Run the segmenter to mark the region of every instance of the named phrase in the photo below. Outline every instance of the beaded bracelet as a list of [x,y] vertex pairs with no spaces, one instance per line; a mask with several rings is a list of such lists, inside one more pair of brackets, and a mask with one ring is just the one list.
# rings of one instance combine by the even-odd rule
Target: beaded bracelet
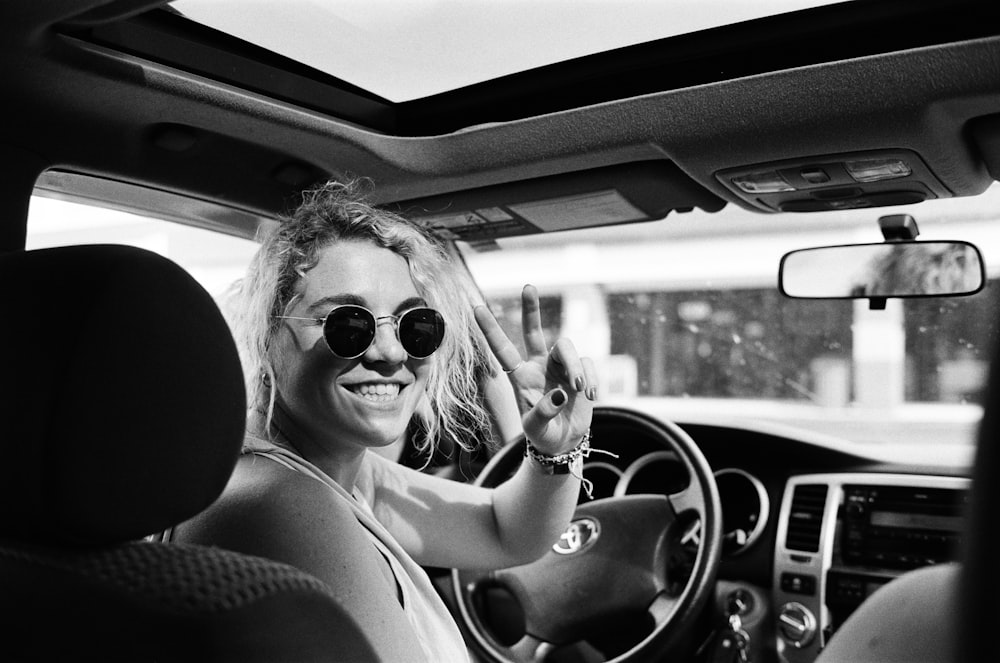
[[536,463],[546,474],[569,474],[581,480],[583,486],[589,498],[593,499],[592,491],[593,483],[582,476],[582,460],[589,457],[591,453],[602,453],[617,458],[617,454],[603,450],[592,448],[590,444],[591,436],[589,428],[580,441],[574,449],[558,455],[548,455],[536,449],[530,441],[526,442],[524,455]]

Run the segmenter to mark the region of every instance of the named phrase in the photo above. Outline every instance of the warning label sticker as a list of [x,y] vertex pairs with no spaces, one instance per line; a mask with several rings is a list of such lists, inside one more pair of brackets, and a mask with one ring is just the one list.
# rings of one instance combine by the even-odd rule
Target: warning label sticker
[[447,215],[414,218],[414,221],[431,230],[444,239],[451,240],[471,240],[537,233],[538,230],[505,210],[498,207]]

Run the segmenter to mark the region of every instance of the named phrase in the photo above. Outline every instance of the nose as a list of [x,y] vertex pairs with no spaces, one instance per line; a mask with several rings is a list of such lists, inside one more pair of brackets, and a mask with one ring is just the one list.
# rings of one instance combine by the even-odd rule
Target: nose
[[403,363],[408,356],[400,342],[397,335],[397,320],[391,316],[377,318],[375,339],[363,355],[363,359],[367,362],[380,362],[394,364]]

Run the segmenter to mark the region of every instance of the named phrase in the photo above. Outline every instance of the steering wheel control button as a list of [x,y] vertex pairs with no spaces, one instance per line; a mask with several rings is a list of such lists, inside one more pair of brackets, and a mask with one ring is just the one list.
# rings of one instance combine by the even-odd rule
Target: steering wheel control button
[[573,521],[562,534],[559,540],[552,548],[555,553],[562,555],[572,555],[582,551],[596,542],[600,534],[600,526],[598,521],[592,518],[584,517]]
[[789,573],[782,573],[780,584],[782,590],[786,592],[811,596],[816,594],[816,579],[813,575],[808,575]]
[[815,616],[808,608],[798,602],[790,602],[783,605],[778,615],[778,628],[783,639],[794,648],[801,648],[810,644],[816,634],[817,624]]

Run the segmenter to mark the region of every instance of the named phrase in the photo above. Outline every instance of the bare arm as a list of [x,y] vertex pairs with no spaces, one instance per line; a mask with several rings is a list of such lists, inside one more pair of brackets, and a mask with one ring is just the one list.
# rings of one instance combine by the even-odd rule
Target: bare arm
[[[538,558],[558,539],[573,513],[579,489],[579,480],[569,475],[544,475],[529,461],[524,461],[513,477],[495,490],[478,487],[425,474],[370,454],[367,461],[373,474],[375,516],[419,564],[429,566],[463,568],[501,568],[526,563]],[[359,481],[359,487],[368,494],[367,481]]]
[[[497,568],[529,562],[541,556],[557,539],[570,520],[579,494],[580,479],[570,474],[548,475],[533,461],[525,460],[512,478],[493,491],[430,477],[370,457],[370,489],[376,515],[418,562],[428,565],[462,568]],[[542,331],[537,293],[527,285],[522,295],[522,319],[527,357],[524,361],[485,306],[476,308],[476,317],[493,352],[510,379],[525,434],[530,443],[543,454],[557,455],[575,448],[589,428],[596,391],[596,378],[591,361],[579,358],[569,340],[561,340],[547,350]]]

